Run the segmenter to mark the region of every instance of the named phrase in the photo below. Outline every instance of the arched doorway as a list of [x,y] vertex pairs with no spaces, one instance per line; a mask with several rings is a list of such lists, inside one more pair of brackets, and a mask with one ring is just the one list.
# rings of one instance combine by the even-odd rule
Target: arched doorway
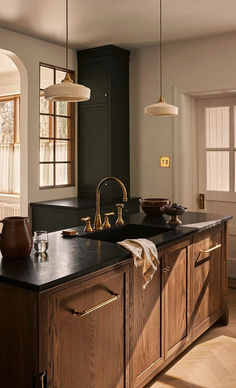
[[[13,119],[7,124],[5,119],[5,126],[0,132],[0,147],[3,151],[0,155],[0,166],[2,170],[2,179],[0,179],[0,216],[17,215],[28,215],[28,138],[27,134],[28,122],[28,84],[27,73],[24,65],[20,59],[13,53],[0,48],[0,54],[2,61],[0,59],[0,104],[2,102],[2,111],[7,113],[13,109]],[[5,211],[3,204],[1,210],[1,203],[6,205]],[[3,195],[5,202],[1,199],[1,194]],[[6,145],[1,145],[4,141]],[[4,94],[5,98],[6,103],[4,103]],[[1,64],[2,66],[2,74],[1,71]],[[4,72],[4,65],[5,67],[5,75]],[[9,78],[7,82],[7,75]],[[4,197],[4,190],[6,194]]]

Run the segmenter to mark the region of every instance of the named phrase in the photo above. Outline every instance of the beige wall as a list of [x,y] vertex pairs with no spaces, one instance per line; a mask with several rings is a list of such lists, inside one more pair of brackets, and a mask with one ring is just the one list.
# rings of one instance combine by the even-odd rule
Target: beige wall
[[[52,44],[4,29],[0,29],[0,50],[6,50],[9,56],[13,53],[12,59],[19,69],[21,76],[21,106],[22,108],[21,115],[21,198],[22,214],[27,214],[28,208],[28,203],[36,201],[70,197],[77,195],[77,187],[46,190],[39,190],[39,63],[42,62],[65,67],[65,52],[63,47]],[[76,71],[76,52],[70,49],[70,68]]]
[[[164,70],[164,83],[163,87],[165,100],[169,103],[176,103],[180,108],[180,115],[176,118],[165,118],[149,117],[144,115],[144,107],[158,100],[159,96],[159,54],[157,46],[140,49],[131,51],[130,82],[130,117],[131,159],[131,195],[156,196],[164,196],[181,201],[190,208],[196,208],[196,200],[198,192],[196,167],[188,172],[189,175],[183,176],[191,163],[191,157],[196,161],[194,154],[195,141],[190,130],[193,123],[194,115],[189,115],[189,111],[193,105],[193,97],[187,97],[205,93],[226,92],[232,90],[236,91],[236,43],[236,33],[173,43],[165,45],[163,54]],[[222,213],[235,213],[234,230],[236,225],[236,204],[227,204],[222,202],[213,212]],[[163,154],[171,157],[171,165],[169,169],[160,168],[160,158]],[[193,204],[188,204],[187,197],[190,185],[192,185],[192,195],[195,199]],[[231,239],[230,253],[234,256],[236,241],[235,235]],[[178,180],[181,184],[176,188]]]
[[[173,124],[175,119],[180,124],[184,113],[181,109],[177,119],[149,117],[144,115],[144,107],[156,101],[159,97],[159,59],[158,46],[131,51],[130,76],[130,101],[131,165],[131,191],[133,195],[156,195],[173,197],[173,158],[170,169],[161,169],[159,159],[161,155],[168,155],[173,156]],[[218,90],[226,80],[236,91],[236,53],[234,49],[236,42],[236,33],[232,34],[200,39],[171,43],[164,47],[163,59],[164,65],[164,96],[167,102],[173,103],[173,94],[176,89],[191,88],[192,94],[195,88],[196,92]]]

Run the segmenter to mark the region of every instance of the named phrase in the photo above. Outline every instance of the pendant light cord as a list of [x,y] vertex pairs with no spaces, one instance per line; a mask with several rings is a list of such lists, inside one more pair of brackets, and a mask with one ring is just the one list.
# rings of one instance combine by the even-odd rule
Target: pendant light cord
[[69,31],[68,18],[69,18],[68,15],[68,4],[69,0],[66,0],[66,69],[68,74],[68,29]]
[[160,20],[159,27],[160,25],[160,100],[162,100],[163,99],[162,90],[163,89],[162,84],[162,0],[158,0],[160,1],[160,10],[159,14]]

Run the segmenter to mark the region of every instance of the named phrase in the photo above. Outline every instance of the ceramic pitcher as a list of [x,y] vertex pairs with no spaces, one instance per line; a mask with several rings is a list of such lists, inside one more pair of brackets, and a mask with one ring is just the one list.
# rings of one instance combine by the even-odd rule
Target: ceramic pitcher
[[4,258],[23,258],[29,256],[32,246],[32,236],[31,229],[29,223],[29,219],[26,217],[5,217],[1,222],[3,223],[3,227],[1,236],[0,247],[1,252]]

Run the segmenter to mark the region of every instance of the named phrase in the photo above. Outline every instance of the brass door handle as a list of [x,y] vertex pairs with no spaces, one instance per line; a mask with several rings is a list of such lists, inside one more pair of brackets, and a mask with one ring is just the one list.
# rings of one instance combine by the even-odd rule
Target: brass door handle
[[220,248],[221,246],[221,244],[218,244],[213,247],[207,250],[200,250],[200,253],[204,253],[205,254],[213,251]]
[[109,299],[94,306],[88,309],[83,311],[79,311],[75,309],[72,310],[72,314],[74,315],[83,316],[87,315],[97,310],[106,305],[111,303],[120,298],[120,295],[116,293],[112,293],[113,296]]

